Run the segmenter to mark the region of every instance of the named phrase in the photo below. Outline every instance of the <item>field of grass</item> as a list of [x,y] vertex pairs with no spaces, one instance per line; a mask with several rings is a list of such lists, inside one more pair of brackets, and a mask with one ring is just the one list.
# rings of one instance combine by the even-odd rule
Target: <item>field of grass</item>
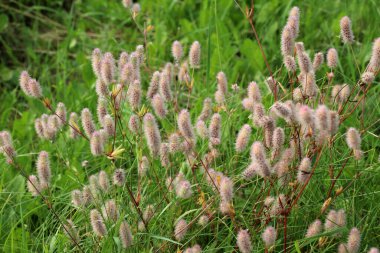
[[[289,215],[285,216],[287,220],[286,239],[284,235],[284,214],[279,215],[269,220],[263,219],[258,213],[266,194],[276,196],[282,193],[294,199],[301,188],[293,185],[282,187],[272,183],[277,179],[264,180],[258,176],[246,181],[240,175],[249,164],[250,148],[241,153],[235,153],[235,142],[238,131],[245,123],[252,126],[250,144],[263,138],[263,130],[253,125],[249,113],[241,105],[249,82],[256,81],[260,87],[266,109],[273,104],[274,98],[264,82],[270,75],[245,13],[251,1],[229,0],[141,0],[141,11],[136,17],[118,1],[86,0],[72,1],[6,0],[0,2],[0,129],[11,133],[16,151],[18,168],[8,164],[4,156],[0,156],[0,252],[124,252],[118,234],[120,222],[106,222],[108,235],[101,239],[94,234],[90,222],[90,210],[99,206],[75,208],[71,202],[71,191],[87,185],[89,176],[104,169],[111,178],[116,167],[126,170],[126,185],[101,194],[101,201],[112,198],[117,200],[121,217],[128,221],[134,237],[133,245],[126,252],[177,252],[198,243],[205,252],[237,252],[236,239],[239,229],[249,229],[254,252],[265,252],[261,235],[267,224],[276,227],[278,236],[272,252],[336,252],[339,244],[345,241],[351,228],[356,226],[361,232],[361,252],[368,252],[371,247],[380,247],[380,124],[379,77],[375,79],[366,96],[364,106],[360,105],[341,125],[333,147],[326,145],[311,160],[317,165],[310,181]],[[234,215],[222,215],[219,211],[218,195],[206,181],[200,167],[190,168],[183,154],[171,155],[171,165],[166,168],[161,165],[159,159],[151,159],[143,135],[132,134],[127,127],[129,117],[133,111],[126,102],[120,111],[122,115],[115,145],[125,149],[118,159],[111,160],[104,156],[92,156],[87,140],[69,138],[68,127],[63,128],[53,140],[41,140],[34,129],[34,120],[49,111],[40,100],[25,96],[19,86],[20,72],[25,70],[42,84],[44,98],[48,98],[54,109],[59,101],[65,104],[68,112],[80,113],[83,108],[90,108],[96,119],[95,77],[91,64],[91,53],[95,47],[104,52],[112,52],[116,60],[122,51],[132,52],[140,44],[145,46],[145,61],[141,68],[142,103],[147,110],[153,111],[145,96],[153,72],[162,69],[167,62],[172,62],[171,45],[176,39],[182,43],[186,58],[193,40],[201,43],[201,68],[190,73],[194,82],[190,95],[186,86],[175,81],[172,85],[173,94],[177,94],[176,107],[189,109],[193,126],[202,109],[203,100],[208,97],[213,98],[217,85],[216,74],[222,70],[227,76],[230,94],[224,106],[213,106],[214,112],[219,112],[222,118],[221,144],[217,148],[220,155],[210,166],[230,177],[234,183]],[[317,51],[325,52],[332,47],[337,49],[340,58],[332,84],[349,84],[352,90],[366,68],[371,55],[373,41],[380,36],[380,7],[376,0],[297,1],[283,0],[255,0],[253,21],[264,52],[273,74],[288,92],[291,88],[288,75],[283,65],[280,48],[281,34],[291,8],[297,5],[301,10],[300,31],[297,41],[302,41],[311,58]],[[46,195],[48,204],[28,192],[25,179],[18,169],[28,174],[36,174],[36,159],[43,149],[50,154],[52,182]],[[303,238],[308,225],[316,219],[324,221],[329,209],[344,209],[347,217],[346,225],[337,229],[341,236],[333,236],[331,231],[309,239]],[[175,175],[181,171],[191,183],[193,192],[189,199],[182,199],[166,189],[166,177]],[[362,160],[354,160],[346,142],[346,130],[352,126],[361,131],[363,156]],[[155,207],[155,213],[146,231],[138,231],[139,212],[132,202],[128,189],[137,199],[141,211],[151,204]],[[177,129],[175,105],[168,103],[168,117],[159,121],[162,139],[167,141],[168,135]],[[351,18],[355,41],[351,47],[341,42],[339,20],[346,15]],[[80,233],[80,246],[71,245],[62,228],[62,221],[72,218]],[[174,225],[179,218],[194,222],[183,240],[178,242],[173,235]],[[343,167],[342,174],[337,180],[333,192],[342,187],[343,193],[334,195],[326,211],[320,211],[327,198],[332,180],[328,172],[337,173]],[[151,166],[145,178],[138,176],[138,163],[142,155],[149,156]],[[325,64],[316,74],[317,83],[327,85],[326,74],[330,70]],[[212,218],[206,227],[196,226],[197,218],[206,210]],[[208,152],[208,140],[199,140],[195,147],[201,158]],[[277,125],[284,127],[290,136],[291,129],[282,119]],[[347,101],[353,107],[362,94]],[[240,89],[232,92],[231,85],[236,83]],[[284,146],[290,146],[288,135]],[[88,161],[88,165],[83,167],[83,161]],[[322,92],[331,93],[326,87]],[[292,98],[284,94],[284,100]]]

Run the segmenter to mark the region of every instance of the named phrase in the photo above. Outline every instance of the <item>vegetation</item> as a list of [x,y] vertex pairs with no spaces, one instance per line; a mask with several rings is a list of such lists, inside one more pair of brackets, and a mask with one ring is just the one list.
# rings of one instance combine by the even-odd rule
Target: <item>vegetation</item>
[[253,6],[249,1],[212,0],[206,1],[140,1],[138,5],[129,5],[129,1],[35,1],[6,1],[0,3],[0,79],[2,90],[0,97],[1,190],[0,199],[0,247],[5,252],[247,252],[375,252],[380,244],[379,209],[379,152],[380,116],[378,76],[380,61],[379,19],[380,9],[375,1],[255,1]]

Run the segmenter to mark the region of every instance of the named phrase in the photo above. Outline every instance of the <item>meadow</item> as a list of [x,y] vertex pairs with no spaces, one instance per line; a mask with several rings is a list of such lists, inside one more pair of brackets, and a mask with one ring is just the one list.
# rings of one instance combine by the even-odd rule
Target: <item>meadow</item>
[[[376,252],[380,244],[380,135],[379,68],[380,6],[375,0],[299,1],[181,0],[138,1],[139,6],[125,6],[128,1],[82,0],[78,1],[6,0],[0,2],[0,147],[0,249],[4,252],[198,252]],[[342,19],[349,17],[350,27],[342,32]]]

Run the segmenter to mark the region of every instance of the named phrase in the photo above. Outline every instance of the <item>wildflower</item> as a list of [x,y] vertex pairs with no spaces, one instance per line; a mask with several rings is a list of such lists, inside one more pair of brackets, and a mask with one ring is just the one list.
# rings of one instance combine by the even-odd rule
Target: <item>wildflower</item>
[[93,50],[91,60],[92,64],[92,68],[95,75],[99,78],[101,77],[100,71],[101,73],[101,64],[102,54],[100,50],[100,49],[97,48]]
[[134,80],[132,84],[129,87],[127,93],[129,103],[133,110],[135,110],[140,106],[141,100],[141,93],[142,93],[141,89],[141,85],[139,80]]
[[148,98],[151,99],[152,99],[154,95],[158,92],[160,83],[161,75],[161,73],[157,71],[155,71],[152,76],[148,90],[147,95]]
[[312,66],[312,64],[308,54],[305,52],[301,52],[303,53],[297,54],[298,64],[300,68],[301,72],[305,73],[309,73],[309,72],[313,71]]
[[99,185],[101,190],[104,190],[102,191],[107,192],[110,186],[109,183],[109,179],[107,173],[105,171],[101,170],[99,173],[98,178],[99,181],[98,182]]
[[209,217],[207,215],[203,215],[201,216],[200,216],[198,220],[198,224],[203,227],[207,225],[209,222]]
[[189,112],[185,109],[182,109],[178,116],[178,127],[183,137],[184,137],[188,140],[186,141],[190,141],[194,139],[194,135],[193,130],[191,124],[190,116]]
[[112,199],[107,201],[106,201],[102,209],[102,211],[103,217],[104,217],[109,220],[111,220],[115,222],[118,220],[119,216],[119,214],[117,206],[114,200]]
[[92,118],[92,115],[88,108],[84,108],[81,113],[81,119],[83,128],[88,138],[89,136],[89,139],[95,130],[95,125]]
[[98,156],[103,154],[104,150],[104,140],[102,136],[100,131],[95,131],[92,135],[90,139],[90,142],[91,152],[94,156]]
[[287,22],[287,26],[291,27],[292,35],[295,39],[296,38],[298,37],[299,29],[299,21],[300,17],[299,8],[295,6],[290,10],[289,15]]
[[161,143],[161,138],[160,134],[155,118],[151,113],[147,113],[144,117],[143,122],[145,137],[149,148],[151,152],[152,156],[157,157],[159,154]]
[[280,127],[276,127],[273,133],[272,140],[272,145],[273,149],[272,154],[272,160],[276,159],[280,154],[282,147],[284,144],[285,139],[285,135],[284,130]]
[[327,215],[325,222],[324,227],[326,231],[330,231],[336,228],[337,227],[336,223],[337,217],[337,212],[334,210],[330,210],[328,214]]
[[141,176],[147,175],[146,174],[149,168],[149,161],[147,157],[145,156],[143,156],[139,162],[138,170],[138,174]]
[[200,57],[201,51],[201,47],[198,41],[194,41],[192,45],[191,46],[189,54],[189,63],[191,68],[200,68],[200,61],[201,55]]
[[49,154],[45,151],[41,151],[39,154],[37,162],[37,170],[38,176],[40,183],[41,189],[45,189],[48,187],[49,187],[51,179],[51,171],[50,167]]
[[380,38],[376,38],[378,39],[375,39],[374,44],[373,42],[372,53],[371,58],[368,66],[368,70],[373,73],[377,73],[380,67]]
[[115,122],[113,118],[109,115],[108,114],[104,116],[103,121],[103,125],[104,129],[106,132],[108,136],[110,136],[114,135],[115,131]]
[[261,93],[258,84],[255,82],[250,82],[247,89],[248,97],[253,100],[253,101],[257,103],[261,103]]
[[172,97],[170,85],[170,81],[169,76],[165,73],[161,73],[159,83],[159,91],[163,99],[168,102],[169,101],[171,101]]
[[284,57],[292,55],[294,50],[294,38],[292,30],[293,29],[289,26],[285,26],[282,32],[281,37],[281,50],[282,54]]
[[73,190],[71,193],[72,202],[74,206],[78,207],[82,205],[83,203],[83,196],[81,191],[79,190]]
[[209,132],[205,122],[202,120],[198,120],[196,124],[196,128],[198,136],[203,139],[204,139],[208,138],[209,134]]
[[361,81],[365,84],[370,84],[374,81],[375,77],[375,75],[371,72],[367,71],[369,72],[364,72],[361,77]]
[[160,155],[161,165],[164,167],[168,167],[170,163],[169,158],[169,144],[167,143],[162,143],[161,146],[160,151]]
[[122,85],[126,86],[132,83],[135,79],[136,73],[136,69],[135,71],[133,64],[129,62],[127,62],[122,68],[120,74],[120,81]]
[[117,186],[122,187],[125,182],[125,172],[124,170],[120,168],[121,169],[117,169],[114,171],[113,178],[113,184]]
[[119,232],[120,240],[124,249],[128,248],[129,247],[133,244],[133,238],[129,224],[125,221],[123,221],[120,225]]
[[220,114],[216,113],[212,116],[211,121],[209,127],[210,141],[212,145],[219,145],[221,140],[221,118]]
[[130,131],[133,133],[137,134],[139,130],[140,126],[140,124],[139,117],[137,115],[133,114],[130,117],[128,125]]
[[172,55],[176,62],[179,63],[183,55],[183,49],[181,43],[178,41],[174,41],[172,45]]
[[179,182],[175,184],[176,194],[179,198],[187,199],[187,198],[191,197],[192,193],[191,186],[190,182],[186,180],[180,180]]
[[275,127],[275,123],[273,119],[271,117],[267,116],[262,118],[262,123],[264,130],[264,137],[265,145],[266,147],[270,147],[272,146],[273,132]]
[[59,122],[59,126],[61,127],[66,123],[67,119],[67,114],[65,105],[61,102],[59,103],[58,103],[57,107],[56,112],[55,112],[59,119],[60,119]]
[[105,97],[109,95],[109,92],[108,87],[101,79],[97,79],[96,82],[96,92],[99,97]]
[[103,82],[108,85],[112,82],[114,81],[115,69],[115,61],[112,54],[110,52],[106,52],[108,53],[105,53],[101,61],[100,66],[100,75]]
[[252,251],[252,246],[250,236],[247,230],[240,229],[237,236],[237,244],[239,248],[239,250],[243,253],[251,253]]
[[97,236],[102,237],[106,235],[107,234],[107,230],[102,217],[98,210],[94,209],[92,211],[91,209],[90,215],[91,223],[93,230]]
[[284,59],[284,64],[286,68],[289,72],[295,72],[297,68],[296,63],[294,57],[290,56],[291,55],[286,55]]
[[351,26],[351,21],[349,17],[348,16],[344,16],[340,21],[340,32],[343,43],[349,44],[353,43],[354,39],[354,37]]
[[267,226],[262,235],[262,238],[264,242],[265,246],[267,249],[273,246],[275,243],[277,237],[277,233],[275,229],[271,226]]
[[[79,135],[79,131],[80,131],[78,126],[78,122],[79,118],[77,114],[74,112],[73,112],[70,114],[69,123],[71,126],[69,129],[70,129],[70,136],[72,139],[76,139]],[[41,132],[39,135],[42,134]]]
[[303,158],[298,168],[297,181],[302,184],[305,184],[311,175],[311,170],[310,172],[311,166],[311,162],[309,158],[308,157],[304,157],[306,158]]
[[251,127],[247,124],[245,124],[240,130],[237,136],[235,147],[236,152],[240,153],[241,152],[245,149],[249,141],[250,136],[251,132]]
[[314,71],[316,71],[320,68],[324,61],[324,56],[322,52],[319,52],[314,55],[313,66]]
[[93,200],[93,195],[89,186],[84,186],[82,190],[82,194],[83,204],[85,205],[89,205]]
[[225,176],[221,179],[220,184],[220,193],[222,201],[229,202],[233,201],[232,200],[233,194],[233,183],[231,179]]
[[167,112],[164,101],[161,95],[159,94],[157,94],[153,96],[152,101],[152,106],[157,116],[162,119],[163,117],[164,119],[167,113]]
[[187,222],[183,219],[180,219],[175,225],[174,236],[177,241],[181,241],[185,236],[187,232],[188,226]]
[[322,224],[320,220],[318,219],[309,225],[309,226],[306,233],[305,237],[308,238],[318,235],[322,230]]
[[27,183],[27,187],[30,193],[35,197],[39,195],[41,191],[40,182],[39,184],[38,178],[34,175],[30,175],[28,178]]
[[361,237],[360,232],[357,228],[352,228],[349,234],[347,244],[347,249],[349,253],[355,253],[359,252],[360,246]]
[[257,166],[257,173],[258,173],[263,177],[269,176],[270,172],[270,170],[268,162],[266,160],[264,147],[261,142],[257,141],[253,143],[251,149],[251,158],[253,161]]
[[210,98],[206,98],[205,100],[204,98],[202,110],[200,116],[199,115],[198,120],[206,121],[211,115],[212,111],[212,102]]
[[335,48],[330,48],[327,53],[327,63],[328,67],[333,68],[337,67],[338,61],[338,54]]

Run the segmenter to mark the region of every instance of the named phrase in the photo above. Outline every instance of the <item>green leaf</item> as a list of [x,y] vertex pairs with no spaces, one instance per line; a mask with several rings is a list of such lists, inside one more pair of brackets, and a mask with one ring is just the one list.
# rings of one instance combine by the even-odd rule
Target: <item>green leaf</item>
[[9,20],[8,19],[7,15],[3,14],[1,14],[0,17],[0,32],[4,31],[7,28]]
[[241,51],[242,55],[246,57],[249,63],[250,67],[250,69],[255,71],[259,71],[263,70],[264,64],[264,60],[261,54],[260,49],[257,43],[249,39],[245,39],[241,47]]

